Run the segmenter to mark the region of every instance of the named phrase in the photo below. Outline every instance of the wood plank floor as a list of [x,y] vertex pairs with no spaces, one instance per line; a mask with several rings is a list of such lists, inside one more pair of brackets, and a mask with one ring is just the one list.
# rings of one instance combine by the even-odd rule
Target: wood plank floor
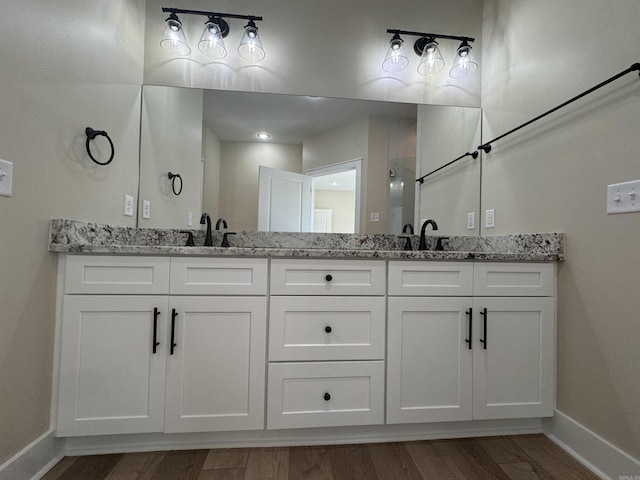
[[523,435],[465,439],[358,445],[175,451],[75,457],[66,457],[44,476],[44,480],[296,480],[562,480],[597,480],[597,478],[543,435]]

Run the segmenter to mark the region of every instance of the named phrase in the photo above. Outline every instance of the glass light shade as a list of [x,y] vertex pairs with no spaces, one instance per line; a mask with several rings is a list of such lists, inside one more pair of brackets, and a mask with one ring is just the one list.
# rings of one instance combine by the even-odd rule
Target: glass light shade
[[245,28],[244,34],[238,47],[238,52],[240,56],[249,61],[255,63],[262,61],[265,57],[265,52],[258,34],[258,30],[253,21],[249,21],[248,25]]
[[474,75],[478,68],[478,64],[473,56],[471,52],[471,47],[464,40],[458,49],[454,64],[449,73],[452,78],[457,79],[470,77]]
[[382,66],[383,70],[390,73],[396,73],[402,71],[408,66],[409,62],[402,39],[396,34],[390,41]]
[[223,58],[227,55],[227,51],[219,25],[212,21],[207,21],[202,35],[198,45],[200,50],[206,55],[210,57],[219,59]]
[[443,68],[445,64],[437,43],[434,41],[429,41],[426,45],[423,51],[417,70],[420,75],[429,76],[437,73]]
[[168,19],[167,17],[165,31],[162,39],[160,43],[161,47],[173,55],[184,56],[189,55],[191,52],[190,46],[189,48],[181,23],[173,12]]

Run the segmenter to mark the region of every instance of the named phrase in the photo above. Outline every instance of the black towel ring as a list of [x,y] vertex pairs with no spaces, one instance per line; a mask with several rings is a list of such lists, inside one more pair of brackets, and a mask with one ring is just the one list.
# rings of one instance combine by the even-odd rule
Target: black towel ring
[[[86,149],[88,154],[92,161],[99,165],[104,166],[109,164],[113,160],[115,151],[113,143],[106,131],[101,131],[95,130],[90,127],[86,127],[85,132],[87,136],[86,145]],[[104,136],[108,141],[110,145],[111,149],[111,154],[109,158],[106,162],[101,162],[96,159],[92,154],[90,150],[90,141],[94,139],[99,135]]]
[[[183,187],[183,182],[182,178],[180,174],[175,174],[169,171],[168,176],[168,177],[171,181],[171,185],[173,193],[177,196],[181,194]],[[176,186],[175,181],[176,178],[180,179],[180,188],[177,192],[176,190]]]

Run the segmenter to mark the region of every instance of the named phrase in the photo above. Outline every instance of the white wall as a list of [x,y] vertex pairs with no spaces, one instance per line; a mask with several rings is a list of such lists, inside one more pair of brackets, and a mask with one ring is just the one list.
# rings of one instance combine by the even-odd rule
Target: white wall
[[[639,179],[640,123],[640,80],[635,72],[544,120],[494,145],[494,150],[483,158],[482,209],[495,208],[496,228],[483,234],[555,231],[566,232],[566,262],[560,264],[558,292],[557,408],[635,457],[640,459],[640,325],[638,314],[640,310],[640,213],[606,215],[606,184]],[[486,0],[484,14],[482,104],[485,116],[483,138],[488,140],[591,87],[638,62],[640,3],[636,0],[604,2],[597,0],[539,0]]]
[[[186,228],[197,227],[202,212],[203,192],[203,93],[201,89],[194,89],[154,86],[145,86],[143,90],[142,117],[140,132],[140,171],[145,173],[140,178],[138,209],[142,209],[142,202],[147,199],[151,204],[151,217],[145,220],[140,214],[138,227],[161,228]],[[180,175],[180,179],[174,179],[173,186],[168,176],[169,172]],[[192,218],[192,226],[187,225],[189,212]],[[180,195],[175,195],[174,188]]]
[[236,231],[245,230],[256,231],[258,226],[258,192],[259,166],[263,166],[298,173],[302,173],[302,147],[297,145],[245,142],[233,142],[221,141],[220,193],[219,215],[227,220],[229,229]]
[[[223,61],[215,61],[203,55],[197,47],[206,17],[184,15],[180,17],[193,52],[189,58],[170,57],[159,45],[167,15],[161,11],[166,2],[158,0],[147,0],[147,28],[145,40],[145,84],[152,84],[235,90],[424,103],[479,106],[480,78],[453,80],[448,75],[448,68],[429,78],[416,74],[418,58],[412,51],[415,37],[406,37],[406,45],[411,57],[411,63],[407,69],[395,75],[388,74],[380,68],[391,36],[385,32],[389,28],[475,37],[474,52],[481,62],[481,25],[482,3],[475,0],[425,1],[399,0],[391,4],[381,1],[365,2],[345,2],[341,0],[328,0],[292,4],[290,0],[272,0],[267,3],[256,0],[220,0],[213,4],[205,0],[191,0],[185,8],[210,11],[262,15],[265,20],[257,23],[267,56],[260,64],[252,66],[239,57],[236,50],[244,24],[242,20],[230,20],[230,33],[225,42],[229,53]],[[451,65],[458,42],[444,40],[439,44],[445,59]]]
[[[49,222],[52,217],[135,225],[135,217],[122,217],[124,193],[136,195],[138,180],[138,150],[143,51],[144,4],[136,0],[91,1],[67,0],[63,2],[4,0],[0,17],[0,30],[5,38],[0,54],[0,157],[14,163],[13,197],[0,197],[0,390],[0,464],[48,430],[49,420],[55,309],[56,255],[47,252]],[[84,149],[86,126],[108,132],[115,145],[115,158],[108,167],[99,167],[89,159]]]

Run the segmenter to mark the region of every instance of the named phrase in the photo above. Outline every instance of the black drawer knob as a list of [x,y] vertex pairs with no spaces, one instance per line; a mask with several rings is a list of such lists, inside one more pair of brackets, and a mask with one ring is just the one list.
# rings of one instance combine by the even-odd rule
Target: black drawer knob
[[325,393],[323,398],[324,398],[325,401],[329,401],[331,399],[331,395],[329,393]]
[[332,327],[330,326],[326,326],[325,328],[325,332],[327,333],[331,333],[332,331]]
[[328,274],[325,276],[325,280],[328,282],[332,281],[333,278],[331,274]]

